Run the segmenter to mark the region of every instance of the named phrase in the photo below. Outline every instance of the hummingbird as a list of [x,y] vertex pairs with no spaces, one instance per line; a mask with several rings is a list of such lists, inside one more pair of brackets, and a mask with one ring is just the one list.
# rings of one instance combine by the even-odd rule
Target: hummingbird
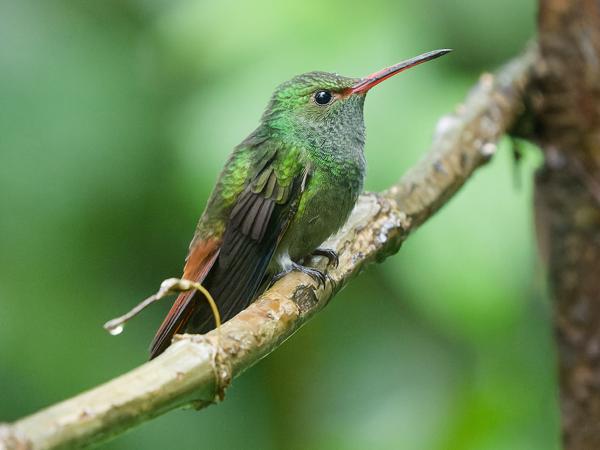
[[[349,216],[362,190],[365,173],[365,131],[363,107],[367,92],[383,81],[407,69],[449,53],[451,49],[439,49],[401,62],[362,78],[354,78],[318,71],[301,74],[277,87],[262,116],[258,127],[234,149],[220,175],[196,228],[185,263],[183,278],[202,284],[216,301],[223,321],[228,320],[247,307],[261,290],[274,280],[291,271],[302,271],[320,283],[325,283],[325,276],[320,270],[302,265],[306,257],[316,255],[328,258],[330,264],[337,264],[337,255],[331,250],[318,247],[330,236],[340,229]],[[174,335],[181,332],[204,333],[216,327],[211,310],[196,291],[188,291],[178,296],[155,336],[150,348],[150,359],[156,357],[169,346]]]

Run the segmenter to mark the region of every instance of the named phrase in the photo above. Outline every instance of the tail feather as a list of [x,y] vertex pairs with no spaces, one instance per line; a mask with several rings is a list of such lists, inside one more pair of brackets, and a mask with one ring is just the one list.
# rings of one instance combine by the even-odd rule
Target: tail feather
[[[192,291],[181,293],[177,298],[158,330],[150,346],[150,359],[154,358],[163,352],[171,343],[172,337],[186,327],[198,306],[198,302],[194,300],[194,296],[198,292]],[[214,265],[219,253],[219,243],[214,240],[206,240],[199,243],[193,247],[188,258],[183,278],[202,283],[210,270]]]

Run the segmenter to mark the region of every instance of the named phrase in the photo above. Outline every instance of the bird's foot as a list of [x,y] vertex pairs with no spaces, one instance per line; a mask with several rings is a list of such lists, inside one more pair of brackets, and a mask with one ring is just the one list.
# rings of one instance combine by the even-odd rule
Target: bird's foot
[[317,248],[310,254],[313,256],[320,256],[324,257],[328,259],[328,263],[334,267],[337,268],[339,264],[339,256],[334,250],[326,248]]
[[326,274],[317,269],[309,267],[304,266],[294,262],[292,262],[289,268],[279,273],[273,277],[271,284],[273,284],[284,276],[293,271],[301,272],[309,276],[317,283],[318,287],[325,286],[328,278]]

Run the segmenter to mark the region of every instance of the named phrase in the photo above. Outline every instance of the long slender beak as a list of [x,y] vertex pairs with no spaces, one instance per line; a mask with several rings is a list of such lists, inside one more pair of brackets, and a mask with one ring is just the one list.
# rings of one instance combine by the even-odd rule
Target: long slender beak
[[428,61],[435,59],[452,51],[451,49],[440,49],[425,53],[410,59],[406,60],[362,78],[353,86],[349,89],[351,94],[360,94],[365,93],[373,87],[385,80],[403,71]]

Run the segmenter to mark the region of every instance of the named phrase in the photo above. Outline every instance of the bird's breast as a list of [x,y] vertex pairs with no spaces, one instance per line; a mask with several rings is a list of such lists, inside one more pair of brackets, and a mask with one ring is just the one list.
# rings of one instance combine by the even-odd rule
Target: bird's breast
[[292,260],[297,260],[309,254],[323,243],[330,236],[339,230],[346,221],[352,210],[362,189],[364,176],[364,165],[360,161],[353,164],[338,165],[328,164],[314,164],[312,173],[303,192],[296,214],[282,241],[281,250],[287,251]]

